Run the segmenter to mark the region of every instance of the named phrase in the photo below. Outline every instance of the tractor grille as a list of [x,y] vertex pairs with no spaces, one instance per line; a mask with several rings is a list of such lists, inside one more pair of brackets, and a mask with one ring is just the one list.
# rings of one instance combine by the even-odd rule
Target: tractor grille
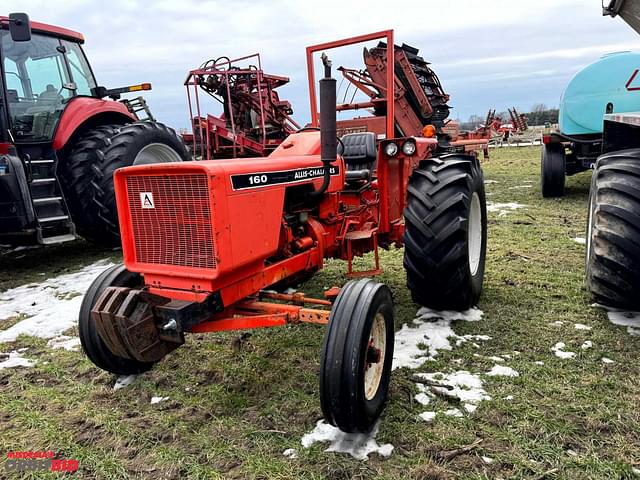
[[136,260],[141,263],[212,269],[216,267],[215,248],[213,243],[212,220],[207,176],[203,174],[177,174],[175,175],[138,175],[126,177],[126,182]]

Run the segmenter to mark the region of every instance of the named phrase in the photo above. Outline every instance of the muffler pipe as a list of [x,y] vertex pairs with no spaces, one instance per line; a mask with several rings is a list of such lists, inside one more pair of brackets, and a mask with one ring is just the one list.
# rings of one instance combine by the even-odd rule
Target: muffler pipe
[[324,52],[321,57],[324,67],[324,76],[319,83],[320,105],[320,126],[321,148],[321,159],[324,169],[323,182],[320,188],[309,195],[312,198],[316,198],[322,195],[328,188],[330,181],[330,165],[337,160],[337,137],[336,114],[336,79],[331,77],[331,69],[332,63]]

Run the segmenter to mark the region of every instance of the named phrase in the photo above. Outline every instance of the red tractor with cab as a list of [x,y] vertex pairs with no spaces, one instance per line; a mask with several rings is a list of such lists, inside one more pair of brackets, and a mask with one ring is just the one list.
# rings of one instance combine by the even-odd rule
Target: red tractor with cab
[[84,41],[82,34],[68,29],[30,21],[26,14],[19,13],[0,18],[0,244],[51,244],[74,240],[79,235],[104,244],[119,244],[119,231],[112,177],[117,168],[154,162],[176,162],[190,159],[183,143],[173,130],[151,118],[141,122],[137,112],[148,110],[142,98],[118,101],[120,94],[150,90],[150,83],[110,90],[98,85],[81,45]]
[[[388,393],[394,346],[394,307],[390,288],[369,278],[353,279],[341,288],[327,290],[323,299],[310,298],[301,293],[275,293],[272,286],[292,284],[322,268],[325,257],[348,260],[348,276],[363,277],[380,273],[377,248],[403,244],[408,286],[416,303],[437,309],[465,310],[477,304],[483,285],[487,222],[483,176],[476,152],[468,152],[469,144],[452,145],[446,136],[440,140],[437,127],[423,129],[429,136],[399,136],[395,111],[396,90],[409,83],[427,89],[398,63],[391,30],[308,47],[307,52],[313,124],[290,135],[268,157],[133,166],[117,170],[114,176],[125,264],[105,270],[93,283],[84,297],[79,318],[79,332],[85,354],[100,368],[121,375],[147,371],[164,356],[184,343],[185,334],[275,326],[303,322],[327,325],[320,365],[320,402],[327,421],[345,431],[369,431],[383,409]],[[379,72],[385,80],[375,101],[377,117],[384,113],[385,135],[364,131],[337,136],[336,111],[336,82],[331,76],[331,63],[323,53],[324,77],[320,81],[320,111],[315,103],[314,52],[385,38]],[[374,251],[375,265],[369,271],[354,271],[353,257]]]

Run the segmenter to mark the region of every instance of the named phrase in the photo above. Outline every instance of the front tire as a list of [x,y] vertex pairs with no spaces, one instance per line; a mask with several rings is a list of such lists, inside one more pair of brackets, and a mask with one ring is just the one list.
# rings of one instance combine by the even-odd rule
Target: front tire
[[483,175],[477,158],[465,155],[448,155],[439,159],[435,158],[423,161],[410,177],[407,194],[407,206],[405,210],[404,265],[407,275],[407,284],[415,303],[438,310],[464,310],[476,305],[481,295],[484,276],[487,234],[487,217]]
[[550,143],[543,146],[541,157],[541,189],[543,197],[547,198],[554,197],[560,197],[564,195],[565,185],[566,159],[565,146],[560,143]]
[[328,422],[346,432],[368,432],[379,417],[387,401],[392,364],[394,340],[394,320],[392,295],[388,287],[369,279],[348,282],[341,290],[332,308],[323,346],[320,371],[320,394],[322,411]]
[[102,272],[94,281],[89,288],[83,299],[79,315],[79,335],[83,350],[89,359],[97,366],[102,369],[118,375],[128,375],[142,373],[151,369],[154,364],[121,357],[113,354],[102,340],[99,334],[91,314],[94,305],[106,288],[111,286],[134,288],[141,286],[143,282],[141,276],[125,269],[124,265],[116,265]]
[[603,155],[598,159],[594,173],[590,195],[590,204],[587,228],[586,283],[594,301],[601,304],[627,310],[640,310],[640,299],[637,294],[640,290],[640,148],[615,152]]

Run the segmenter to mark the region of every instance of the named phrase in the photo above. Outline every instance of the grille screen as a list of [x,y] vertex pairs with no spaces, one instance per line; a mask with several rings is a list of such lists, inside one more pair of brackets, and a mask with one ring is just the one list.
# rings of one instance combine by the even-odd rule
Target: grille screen
[[182,174],[170,176],[156,175],[149,176],[143,175],[126,177],[126,181],[136,259],[140,263],[159,264],[211,269],[216,267],[215,253],[212,234],[212,221],[207,177],[203,174]]

